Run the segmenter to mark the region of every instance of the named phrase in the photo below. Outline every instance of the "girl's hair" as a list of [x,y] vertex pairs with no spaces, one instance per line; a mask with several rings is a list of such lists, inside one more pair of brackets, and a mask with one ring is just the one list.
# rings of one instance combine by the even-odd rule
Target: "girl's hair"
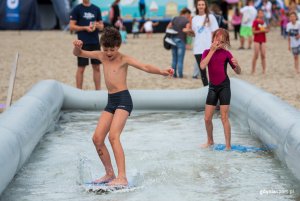
[[235,14],[236,16],[240,16],[241,14],[238,7],[236,7],[235,10]]
[[205,4],[205,15],[206,15],[203,26],[207,23],[209,23],[209,15],[210,11],[209,13],[208,2],[205,0],[194,0],[194,5],[196,9],[196,13],[198,16],[199,12],[197,8],[197,6],[198,2],[203,1]]
[[256,18],[258,18],[258,14],[259,12],[263,12],[264,14],[263,8],[262,10],[261,8],[257,10],[257,14]]
[[220,35],[222,36],[226,46],[229,47],[230,47],[230,41],[229,34],[227,30],[222,28],[217,29],[213,34],[212,41],[213,42],[215,38],[216,37]]

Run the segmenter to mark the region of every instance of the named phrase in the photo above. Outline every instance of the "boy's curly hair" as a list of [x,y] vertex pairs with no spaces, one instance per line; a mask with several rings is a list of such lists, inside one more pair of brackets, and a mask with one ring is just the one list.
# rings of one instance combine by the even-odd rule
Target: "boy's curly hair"
[[101,46],[109,48],[120,47],[122,40],[121,41],[121,36],[119,32],[116,28],[112,27],[105,27],[101,36],[100,41]]

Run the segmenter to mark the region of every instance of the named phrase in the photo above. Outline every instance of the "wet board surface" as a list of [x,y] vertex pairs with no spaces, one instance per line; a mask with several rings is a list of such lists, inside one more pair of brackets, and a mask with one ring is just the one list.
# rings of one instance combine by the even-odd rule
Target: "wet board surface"
[[[246,152],[255,152],[264,151],[268,151],[271,149],[264,147],[256,147],[252,146],[236,145],[231,145],[231,150],[228,151]],[[213,146],[213,150],[218,151],[227,151],[226,148],[225,144],[216,144]]]
[[116,186],[111,186],[106,184],[108,183],[102,183],[90,182],[86,182],[88,183],[84,183],[84,188],[89,192],[93,192],[98,194],[102,194],[116,192],[130,192],[135,190],[139,188],[138,187],[130,183],[128,185],[124,186],[120,185]]

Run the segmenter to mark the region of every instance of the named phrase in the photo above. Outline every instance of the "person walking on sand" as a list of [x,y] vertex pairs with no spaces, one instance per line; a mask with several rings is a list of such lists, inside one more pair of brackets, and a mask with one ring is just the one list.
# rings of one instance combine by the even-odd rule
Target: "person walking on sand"
[[146,4],[145,0],[139,0],[139,10],[141,19],[144,20],[145,19],[146,11]]
[[235,9],[234,8],[234,13],[232,17],[231,24],[233,25],[234,29],[234,36],[235,40],[237,40],[239,35],[240,35],[240,30],[242,19],[242,14],[241,14],[239,9],[237,5]]
[[[99,30],[102,30],[104,26],[102,20],[101,12],[99,8],[94,5],[90,3],[90,0],[83,0],[83,3],[78,5],[72,10],[70,18],[70,31],[76,31],[78,39],[83,41],[84,45],[83,45],[82,49],[87,50],[100,50],[99,37]],[[76,87],[82,90],[84,74],[87,65],[89,65],[89,59],[80,57],[77,57],[77,63],[78,67],[76,73]],[[91,62],[93,70],[93,78],[96,90],[100,90],[101,86],[101,75],[100,66],[101,62],[96,59],[91,59],[90,63]]]
[[241,74],[241,69],[236,59],[232,55],[226,48],[230,46],[229,34],[227,30],[220,28],[214,32],[213,39],[211,47],[203,52],[202,56],[202,60],[200,64],[201,69],[205,69],[208,65],[209,82],[209,86],[208,93],[206,101],[205,110],[205,123],[207,134],[207,142],[200,147],[206,148],[214,144],[213,135],[213,128],[212,119],[218,100],[220,103],[220,110],[221,118],[224,129],[226,147],[227,151],[231,149],[231,129],[229,119],[229,110],[231,95],[230,80],[227,74],[227,64],[229,63],[236,74]]
[[245,40],[248,39],[248,49],[251,49],[252,39],[253,34],[252,31],[252,25],[254,20],[255,20],[257,13],[256,9],[255,9],[253,0],[247,0],[247,5],[243,7],[240,11],[242,14],[242,21],[240,31],[240,45],[239,49],[245,49],[244,46]]
[[146,22],[143,24],[140,30],[140,32],[141,32],[145,31],[147,38],[152,38],[153,33],[154,29],[153,27],[158,26],[159,24],[159,22],[154,22],[149,18],[147,18]]
[[300,45],[300,23],[297,19],[297,15],[295,11],[291,12],[289,17],[290,21],[287,25],[288,41],[288,49],[290,52],[291,50],[294,57],[294,67],[297,74],[299,74],[300,72],[299,67],[299,63]]
[[187,8],[183,8],[180,13],[180,16],[174,17],[172,21],[168,24],[167,29],[171,28],[177,32],[172,38],[172,39],[176,45],[172,45],[171,50],[172,48],[172,67],[174,70],[174,76],[176,79],[178,75],[179,78],[183,78],[183,64],[185,55],[186,47],[186,38],[187,34],[184,32],[185,28],[189,29],[190,27],[190,23],[191,11]]
[[[202,56],[204,50],[209,48],[211,44],[212,35],[214,31],[216,31],[219,27],[216,19],[213,15],[209,13],[208,4],[206,0],[196,0],[195,4],[196,8],[196,13],[197,15],[192,18],[191,28],[192,27],[191,33],[195,35],[194,43],[193,48],[193,52],[200,71],[203,86],[207,86],[208,85],[208,81],[206,69],[200,69],[200,64]],[[197,78],[197,74],[195,69],[194,72],[193,78]]]
[[121,13],[119,5],[120,1],[121,0],[115,0],[112,4],[109,12],[109,16],[110,24],[116,28],[119,29],[119,27],[117,23],[117,21],[121,19]]
[[254,53],[252,61],[252,70],[251,72],[252,76],[255,72],[256,68],[256,62],[260,52],[261,57],[262,69],[263,69],[262,73],[265,74],[266,72],[266,33],[270,32],[269,31],[269,28],[264,20],[264,11],[260,9],[258,12],[257,17],[253,23],[252,27],[254,36]]
[[[123,54],[118,51],[121,45],[121,37],[119,31],[113,27],[106,27],[103,32],[100,41],[103,51],[86,51],[82,49],[83,44],[81,40],[76,40],[72,43],[74,44],[73,55],[88,58],[98,59],[102,61],[103,65],[104,78],[108,92],[108,103],[100,117],[93,136],[93,141],[99,156],[105,168],[106,175],[94,181],[98,183],[109,183],[106,185],[120,186],[124,186],[128,185],[125,168],[125,157],[120,138],[123,129],[126,123],[128,116],[130,116],[133,106],[131,96],[128,90],[126,81],[128,68],[130,66],[149,73],[167,76],[172,76],[174,72],[172,68],[164,69],[164,70],[149,64],[144,64],[129,56]],[[114,154],[118,170],[117,178],[115,175],[111,160],[110,155],[104,142],[108,132],[109,134],[108,138]]]

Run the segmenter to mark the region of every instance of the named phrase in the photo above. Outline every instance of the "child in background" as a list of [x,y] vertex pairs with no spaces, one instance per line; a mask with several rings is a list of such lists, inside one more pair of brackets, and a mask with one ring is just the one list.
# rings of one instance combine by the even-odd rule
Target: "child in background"
[[126,44],[127,42],[127,33],[126,28],[127,27],[123,26],[122,27],[119,32],[120,32],[122,43]]
[[240,30],[242,19],[242,14],[240,12],[238,7],[236,7],[233,15],[232,18],[231,22],[234,28],[234,37],[236,41],[238,38],[239,33],[240,35]]
[[132,22],[132,28],[133,38],[138,38],[139,36],[139,25],[140,23],[134,18]]
[[[118,51],[121,45],[121,37],[119,31],[113,27],[106,27],[101,36],[100,43],[102,47],[102,51],[86,51],[81,49],[83,44],[81,40],[75,40],[73,43],[74,47],[73,54],[80,57],[98,59],[102,62],[105,81],[108,92],[108,101],[106,106],[99,119],[93,138],[94,145],[105,169],[106,174],[101,178],[96,180],[97,183],[109,183],[106,185],[119,186],[124,186],[128,185],[125,168],[125,157],[121,142],[121,135],[122,131],[125,126],[128,117],[133,109],[133,105],[130,93],[129,93],[126,80],[128,68],[130,66],[149,73],[167,76],[172,76],[174,72],[172,68],[164,69],[164,70],[149,64],[144,64],[129,56],[123,54]],[[118,174],[116,178],[111,161],[110,155],[105,144],[105,139],[108,133],[110,133],[108,137],[115,157],[118,170]]]
[[280,22],[281,30],[281,34],[284,38],[285,40],[287,36],[287,33],[286,28],[289,21],[288,18],[288,12],[284,12],[286,11],[283,9],[281,9]]
[[203,144],[202,147],[206,148],[214,144],[213,135],[213,127],[212,120],[215,109],[218,101],[220,102],[220,110],[221,118],[224,129],[225,138],[226,146],[226,150],[231,150],[231,129],[229,119],[229,108],[231,96],[230,81],[226,71],[227,71],[227,63],[229,63],[234,71],[238,74],[241,74],[241,69],[237,61],[232,55],[226,48],[230,45],[229,34],[227,30],[220,28],[213,33],[212,44],[210,48],[205,50],[202,55],[202,59],[200,64],[200,68],[205,69],[208,65],[209,82],[209,86],[205,109],[205,123],[207,134],[207,143]]
[[152,23],[152,20],[148,18],[142,27],[140,32],[143,32],[145,30],[147,37],[148,38],[152,38],[153,31],[153,27],[158,25],[160,23],[158,22],[154,23],[153,21]]
[[252,76],[255,72],[256,68],[256,62],[260,52],[262,65],[263,70],[262,73],[265,74],[266,70],[266,33],[270,32],[269,31],[269,29],[264,21],[264,13],[262,9],[258,10],[257,17],[254,21],[252,27],[252,31],[254,35],[254,53],[252,61],[252,70],[251,72]]
[[290,14],[289,18],[290,22],[287,24],[288,42],[288,50],[293,52],[294,58],[294,65],[296,73],[300,74],[299,65],[299,57],[298,59],[300,52],[300,39],[299,41],[300,35],[300,22],[298,21],[297,20],[297,16],[296,12],[292,11]]

